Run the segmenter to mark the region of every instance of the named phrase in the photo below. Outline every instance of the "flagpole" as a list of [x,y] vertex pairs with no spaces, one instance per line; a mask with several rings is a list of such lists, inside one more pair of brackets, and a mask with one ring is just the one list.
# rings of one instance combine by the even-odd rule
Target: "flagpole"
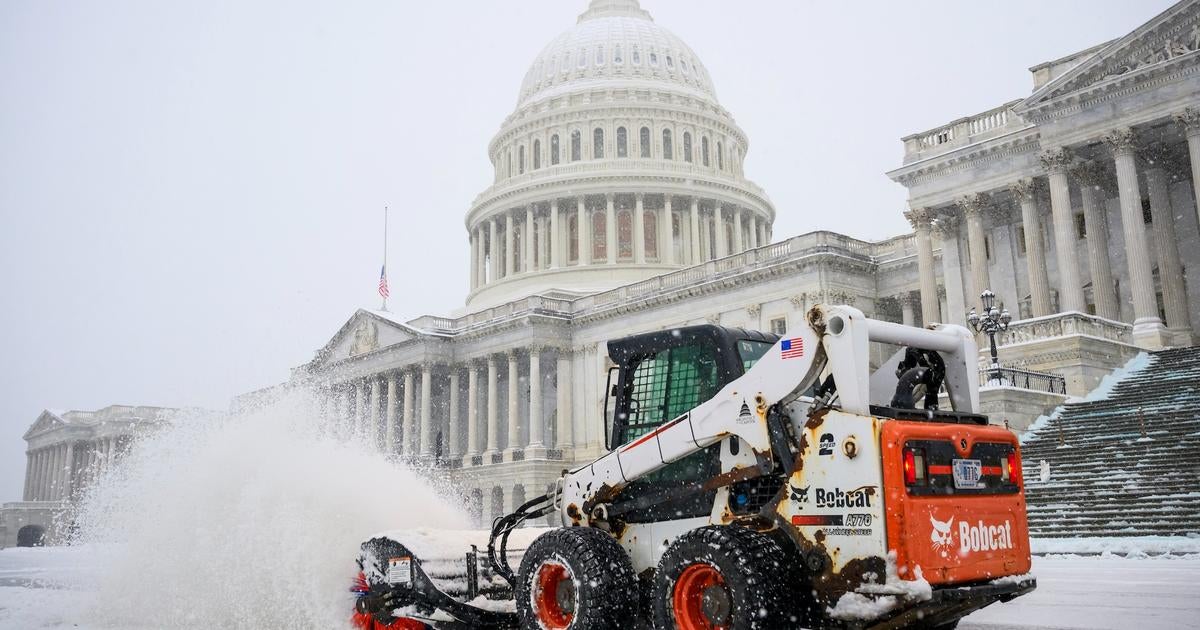
[[[388,246],[388,208],[385,204],[385,211],[383,237],[383,249],[384,257],[383,266],[384,272],[386,275],[386,267],[388,258],[387,254]],[[387,297],[382,295],[382,310],[387,312]]]

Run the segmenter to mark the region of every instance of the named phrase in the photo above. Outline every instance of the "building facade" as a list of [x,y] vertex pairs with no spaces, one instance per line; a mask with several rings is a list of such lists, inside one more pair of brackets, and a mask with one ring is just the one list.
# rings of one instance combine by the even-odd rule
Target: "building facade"
[[[873,317],[917,325],[937,321],[960,323],[982,289],[991,288],[1019,316],[1004,338],[1003,358],[1031,374],[1062,379],[1067,394],[1082,394],[1140,349],[1189,344],[1200,320],[1198,279],[1187,274],[1200,260],[1195,188],[1200,160],[1199,3],[1186,0],[1120,39],[1033,69],[1036,89],[1028,98],[905,139],[905,164],[888,175],[909,189],[912,233],[875,243],[823,231],[773,241],[774,206],[741,171],[749,141],[717,101],[711,79],[694,52],[632,0],[593,0],[576,25],[552,41],[535,60],[520,89],[517,108],[488,147],[496,181],[470,205],[465,223],[472,260],[466,309],[454,317],[427,316],[404,322],[383,311],[358,310],[309,363],[294,370],[293,381],[318,387],[331,426],[459,485],[480,524],[545,492],[563,470],[605,452],[606,341],[633,333],[707,322],[784,333],[815,303],[850,303]],[[984,403],[1003,413],[1037,414],[1065,396],[1015,384],[985,392]]]
[[138,437],[158,426],[179,410],[156,407],[114,405],[95,411],[43,411],[23,436],[27,443],[27,465],[22,501],[6,503],[0,508],[0,548],[15,546],[32,546],[61,542],[70,530],[69,509],[82,495],[94,480],[115,465]]

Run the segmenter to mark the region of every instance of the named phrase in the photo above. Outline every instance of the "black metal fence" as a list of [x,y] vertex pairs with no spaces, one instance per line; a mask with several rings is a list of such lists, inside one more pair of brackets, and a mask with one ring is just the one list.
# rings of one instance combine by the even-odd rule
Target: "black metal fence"
[[979,375],[981,385],[1004,386],[1014,387],[1066,395],[1066,390],[1065,378],[1061,375],[1015,368],[997,367],[980,368]]

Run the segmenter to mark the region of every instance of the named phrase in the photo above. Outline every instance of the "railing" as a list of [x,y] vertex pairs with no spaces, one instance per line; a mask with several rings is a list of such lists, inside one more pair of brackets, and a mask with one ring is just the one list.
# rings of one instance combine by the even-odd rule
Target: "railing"
[[1062,375],[1015,368],[997,367],[986,367],[979,370],[980,383],[984,385],[1014,387],[1057,394],[1066,395],[1066,384],[1065,379]]
[[928,150],[947,150],[997,135],[1006,130],[1018,128],[1026,124],[1018,116],[1011,112],[1012,107],[1021,101],[1015,100],[978,114],[956,120],[938,128],[908,136],[902,139],[905,144],[906,163]]
[[1100,317],[1079,312],[1067,312],[1012,322],[1004,337],[1004,345],[1075,335],[1083,335],[1126,344],[1132,344],[1132,325],[1105,319]]

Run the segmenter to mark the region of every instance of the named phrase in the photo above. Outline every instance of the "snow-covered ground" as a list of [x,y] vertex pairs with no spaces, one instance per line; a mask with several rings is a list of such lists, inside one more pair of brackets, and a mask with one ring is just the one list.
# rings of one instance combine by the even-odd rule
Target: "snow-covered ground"
[[[1143,630],[1200,628],[1200,555],[1162,557],[1076,556],[1059,555],[1034,558],[1034,571],[1039,581],[1039,590],[1007,604],[996,604],[967,618],[959,628],[963,630],[997,630],[1036,629]],[[12,549],[0,551],[0,628],[7,630],[32,630],[44,628],[74,628],[84,630],[150,628],[164,628],[154,612],[157,602],[145,601],[145,625],[129,625],[127,618],[118,625],[95,621],[105,606],[91,586],[104,569],[94,561],[100,557],[88,549],[66,548]],[[318,622],[297,618],[291,628],[321,627]],[[202,618],[195,618],[193,628],[215,628]]]

